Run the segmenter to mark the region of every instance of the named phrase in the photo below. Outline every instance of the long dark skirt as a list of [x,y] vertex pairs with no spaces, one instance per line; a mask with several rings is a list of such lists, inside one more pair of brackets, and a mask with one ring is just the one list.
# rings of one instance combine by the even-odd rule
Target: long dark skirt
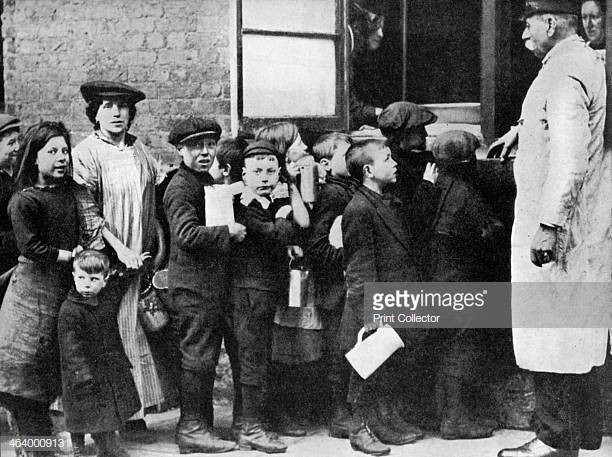
[[61,386],[56,326],[59,309],[69,290],[71,283],[70,269],[55,264],[51,267],[20,257],[18,265],[12,277],[0,309],[0,391],[12,395],[49,404],[61,393]]

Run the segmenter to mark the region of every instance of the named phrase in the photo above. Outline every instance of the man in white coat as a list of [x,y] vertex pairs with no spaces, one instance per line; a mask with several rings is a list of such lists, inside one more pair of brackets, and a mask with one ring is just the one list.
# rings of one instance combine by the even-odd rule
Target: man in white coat
[[[517,191],[512,239],[513,322],[527,315],[535,316],[533,300],[524,300],[524,294],[516,293],[521,283],[546,283],[539,290],[547,294],[571,282],[609,283],[611,277],[612,243],[612,183],[610,173],[610,153],[603,148],[606,94],[605,70],[602,63],[577,34],[580,2],[559,0],[526,1],[524,32],[522,36],[526,48],[542,60],[542,67],[525,97],[520,124],[491,146],[504,145],[502,156],[507,155],[508,147],[519,140],[514,169]],[[513,332],[515,356],[519,367],[533,371],[536,397],[536,438],[520,447],[500,450],[498,457],[526,457],[577,456],[580,449],[598,449],[601,443],[601,421],[600,388],[594,371],[604,363],[608,346],[608,328],[515,328]],[[581,298],[555,302],[555,306],[575,307],[585,305]],[[544,315],[552,301],[550,295],[537,302],[537,311]]]

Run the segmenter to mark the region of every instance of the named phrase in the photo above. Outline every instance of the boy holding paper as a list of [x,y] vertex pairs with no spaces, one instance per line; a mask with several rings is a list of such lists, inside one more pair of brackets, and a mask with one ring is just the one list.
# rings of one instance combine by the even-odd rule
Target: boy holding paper
[[[172,302],[173,326],[176,330],[181,352],[181,412],[176,431],[175,439],[181,453],[211,453],[226,452],[235,449],[235,443],[220,439],[213,431],[212,395],[216,368],[223,337],[227,340],[226,347],[235,348],[231,318],[226,308],[228,303],[228,258],[233,244],[241,242],[246,237],[246,227],[229,220],[226,225],[208,226],[206,190],[214,183],[209,171],[214,159],[216,145],[222,129],[214,119],[189,118],[176,124],[169,134],[169,142],[175,146],[182,158],[179,170],[172,179],[164,195],[164,205],[171,231],[171,250],[169,264],[169,286]],[[237,354],[228,349],[230,359],[237,360]]]
[[[415,257],[416,248],[414,238],[402,216],[401,202],[393,198],[389,199],[384,193],[397,179],[397,163],[393,160],[390,150],[382,140],[367,140],[351,146],[346,154],[346,165],[351,176],[362,184],[356,191],[344,211],[341,225],[347,294],[339,334],[339,345],[345,353],[355,344],[359,330],[364,324],[364,283],[369,282],[418,282],[423,278]],[[364,380],[353,370],[351,374],[348,396],[352,409],[353,418],[349,431],[349,440],[353,449],[372,455],[386,455],[391,449],[383,444],[402,445],[415,441],[424,435],[420,429],[404,421],[396,410],[388,410],[385,418],[376,412],[378,404],[386,397],[395,395],[396,401],[401,390],[402,370],[405,356],[427,336],[426,329],[403,329],[399,332],[408,351],[400,351],[388,360],[370,377]],[[434,167],[431,163],[427,168],[425,178],[434,179]],[[366,330],[372,330],[377,326],[367,323]]]

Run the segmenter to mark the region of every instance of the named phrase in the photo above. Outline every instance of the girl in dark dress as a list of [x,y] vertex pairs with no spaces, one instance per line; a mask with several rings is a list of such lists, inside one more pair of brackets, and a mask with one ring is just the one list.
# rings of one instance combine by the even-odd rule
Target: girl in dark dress
[[70,136],[63,124],[56,122],[43,122],[30,128],[25,134],[21,148],[23,159],[17,178],[17,191],[10,201],[8,211],[13,226],[20,255],[18,264],[12,277],[0,309],[0,403],[10,411],[22,436],[51,436],[52,428],[48,412],[50,403],[61,393],[56,330],[56,322],[59,309],[71,286],[70,263],[75,253],[79,251],[79,236],[81,232],[79,217],[81,207],[76,198],[84,192],[71,178]]

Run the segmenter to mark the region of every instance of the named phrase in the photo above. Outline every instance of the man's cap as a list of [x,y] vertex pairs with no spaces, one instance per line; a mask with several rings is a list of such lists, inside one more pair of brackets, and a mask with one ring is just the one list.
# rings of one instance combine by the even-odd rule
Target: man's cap
[[432,147],[433,155],[436,163],[440,165],[449,165],[472,161],[476,159],[475,152],[480,146],[480,142],[476,136],[466,131],[455,130],[442,133],[436,139]]
[[141,91],[123,83],[112,81],[91,81],[83,84],[80,88],[81,93],[86,102],[89,102],[94,99],[117,98],[126,99],[127,101],[135,104],[145,99],[146,95]]
[[8,130],[12,130],[13,129],[17,130],[20,128],[21,124],[20,120],[16,117],[9,114],[4,113],[0,113],[0,134]]
[[433,123],[437,120],[437,116],[427,109],[411,102],[404,102],[402,101],[393,103],[384,108],[378,119],[378,126],[384,134],[393,131],[407,131],[413,128],[427,125]]
[[524,20],[533,15],[538,14],[544,14],[548,13],[555,14],[570,14],[580,16],[581,10],[581,2],[574,0],[527,0],[525,3],[525,10],[520,20]]
[[189,117],[189,118],[179,121],[171,130],[168,137],[168,142],[175,146],[190,140],[207,137],[208,138],[214,138],[217,142],[221,135],[222,130],[220,125],[213,119],[205,119],[197,117]]
[[280,155],[278,151],[273,144],[268,141],[264,140],[257,140],[249,144],[245,149],[243,155],[244,160],[249,157],[260,155],[273,155],[277,157],[280,161],[279,155]]

